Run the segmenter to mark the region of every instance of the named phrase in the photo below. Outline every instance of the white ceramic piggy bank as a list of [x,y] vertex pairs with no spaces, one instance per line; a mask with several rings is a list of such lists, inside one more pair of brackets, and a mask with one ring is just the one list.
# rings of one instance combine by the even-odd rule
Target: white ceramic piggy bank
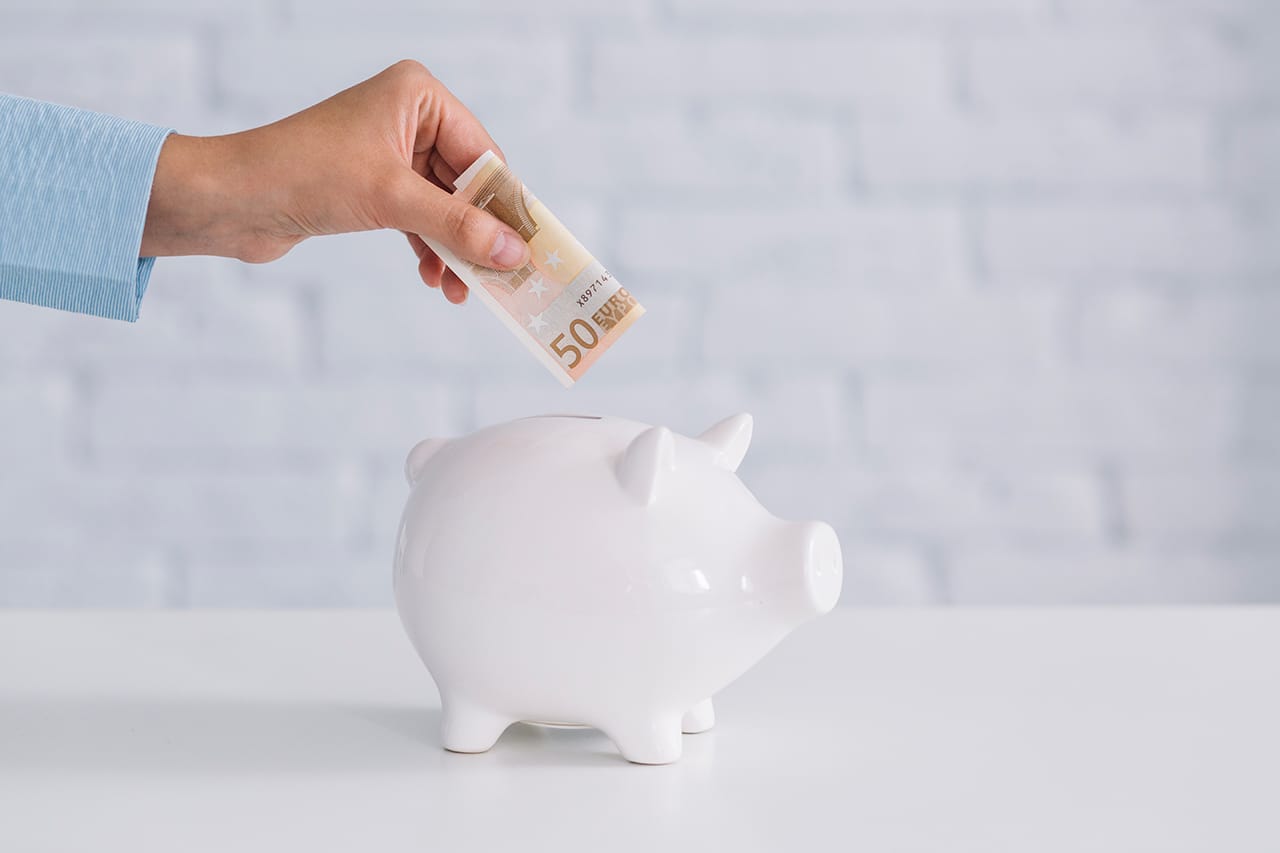
[[590,725],[602,729],[630,762],[662,765],[680,758],[683,733],[703,732],[714,724],[711,696],[744,672],[797,625],[834,607],[842,584],[841,549],[832,527],[819,522],[785,522],[766,512],[735,474],[751,440],[752,418],[742,413],[718,423],[696,439],[622,419],[569,416],[535,417],[494,426],[461,438],[424,440],[412,450],[405,465],[411,491],[399,530],[394,573],[396,601],[403,624],[442,694],[442,745],[454,752],[484,752],[513,721]]

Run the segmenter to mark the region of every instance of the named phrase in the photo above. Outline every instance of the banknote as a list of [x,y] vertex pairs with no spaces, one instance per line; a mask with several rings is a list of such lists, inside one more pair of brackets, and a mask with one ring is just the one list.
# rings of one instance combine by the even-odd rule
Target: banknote
[[522,268],[508,272],[497,271],[461,260],[434,240],[425,240],[470,289],[566,387],[573,385],[645,311],[635,298],[606,270],[523,184],[492,151],[487,151],[466,169],[455,182],[455,195],[489,212],[517,231],[530,246],[531,260]]

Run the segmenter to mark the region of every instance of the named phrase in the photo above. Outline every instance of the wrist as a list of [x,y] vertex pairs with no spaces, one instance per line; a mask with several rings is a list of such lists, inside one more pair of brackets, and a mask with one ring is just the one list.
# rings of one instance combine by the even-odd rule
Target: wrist
[[255,180],[252,174],[253,162],[240,148],[242,135],[200,137],[171,134],[161,148],[149,203],[140,254],[144,256],[210,255],[252,260],[265,260],[283,253],[268,249],[267,228],[259,220],[270,221],[270,215],[258,194],[262,192],[266,182]]

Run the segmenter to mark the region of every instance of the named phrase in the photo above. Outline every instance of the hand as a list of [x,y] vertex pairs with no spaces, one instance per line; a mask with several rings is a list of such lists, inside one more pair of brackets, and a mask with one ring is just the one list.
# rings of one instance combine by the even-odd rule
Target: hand
[[449,195],[457,175],[488,148],[503,156],[477,119],[420,64],[406,60],[308,109],[264,127],[220,137],[170,136],[161,150],[141,245],[142,256],[204,254],[233,257],[253,264],[275,260],[306,237],[385,228],[404,231],[417,257],[419,274],[427,285],[441,287],[448,301],[462,303],[468,288],[425,244],[419,234],[439,241],[461,258],[495,269],[515,269],[528,262],[529,247],[514,231],[491,215]]

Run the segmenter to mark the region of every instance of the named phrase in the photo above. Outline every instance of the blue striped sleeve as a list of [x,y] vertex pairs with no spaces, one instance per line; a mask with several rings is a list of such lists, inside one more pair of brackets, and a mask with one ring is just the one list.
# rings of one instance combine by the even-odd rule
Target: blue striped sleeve
[[131,321],[136,320],[155,258],[139,257],[143,228],[159,152],[171,130],[83,110],[0,94],[0,298]]

